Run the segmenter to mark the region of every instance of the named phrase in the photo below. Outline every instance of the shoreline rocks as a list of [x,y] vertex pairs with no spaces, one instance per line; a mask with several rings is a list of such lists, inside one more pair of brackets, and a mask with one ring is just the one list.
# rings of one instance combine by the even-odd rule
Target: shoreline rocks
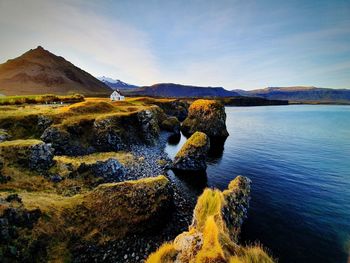
[[200,99],[193,102],[189,108],[189,112],[187,117],[182,124],[181,129],[183,133],[187,136],[189,136],[198,131],[206,133],[210,137],[221,137],[225,138],[229,136],[229,134],[226,128],[226,115],[224,105],[217,101],[213,100],[208,100]]
[[210,148],[210,144],[209,137],[205,133],[199,132],[195,132],[186,142],[180,150],[175,156],[172,168],[175,169],[187,171],[199,171],[206,170],[207,165],[206,164],[206,159],[208,152]]
[[[229,188],[223,192],[213,189],[206,189],[198,199],[193,215],[193,220],[192,224],[187,231],[180,234],[175,238],[173,242],[163,244],[158,250],[149,256],[146,262],[149,263],[167,263],[176,262],[180,263],[191,262],[219,262],[223,263],[236,262],[246,262],[245,258],[254,258],[254,262],[258,262],[273,263],[273,261],[261,247],[244,247],[237,244],[237,234],[239,233],[243,220],[246,216],[250,191],[250,181],[247,177],[238,176],[230,183]],[[233,230],[233,235],[230,234]]]

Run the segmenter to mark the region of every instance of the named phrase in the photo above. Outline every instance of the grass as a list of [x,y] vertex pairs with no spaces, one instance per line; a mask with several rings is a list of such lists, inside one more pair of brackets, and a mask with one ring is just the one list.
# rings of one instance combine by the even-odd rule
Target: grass
[[0,149],[3,148],[24,148],[28,147],[42,143],[43,143],[42,141],[35,139],[30,139],[26,140],[19,140],[5,141],[0,143]]
[[12,105],[33,104],[40,104],[55,103],[59,103],[63,102],[66,103],[70,103],[82,101],[84,100],[84,96],[79,94],[61,96],[49,94],[44,94],[46,95],[37,95],[15,96],[8,96],[0,97],[0,105]]
[[153,252],[147,260],[146,263],[170,263],[175,261],[176,251],[173,244],[169,243],[164,243],[154,254]]

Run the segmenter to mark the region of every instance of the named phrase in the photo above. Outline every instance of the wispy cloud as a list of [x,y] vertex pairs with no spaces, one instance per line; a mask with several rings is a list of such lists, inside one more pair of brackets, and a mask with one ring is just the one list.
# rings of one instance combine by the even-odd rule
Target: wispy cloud
[[[13,34],[21,34],[14,38],[22,43],[0,43],[1,58],[8,58],[8,53],[15,53],[21,47],[23,51],[38,45],[42,45],[52,51],[65,57],[74,63],[96,75],[124,76],[128,80],[136,83],[145,84],[156,81],[159,77],[156,58],[152,51],[147,34],[132,27],[115,18],[108,19],[89,9],[82,9],[78,2],[64,1],[47,1],[43,0],[27,1],[1,1],[0,15],[1,33],[2,39],[10,38],[13,42]],[[14,52],[5,52],[11,50],[11,46],[15,46]]]

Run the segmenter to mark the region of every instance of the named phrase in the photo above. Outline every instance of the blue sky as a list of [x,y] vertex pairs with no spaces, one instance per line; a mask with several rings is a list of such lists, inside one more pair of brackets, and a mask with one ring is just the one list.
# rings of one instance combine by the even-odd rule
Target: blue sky
[[311,85],[332,88],[350,88],[350,0],[326,1],[321,0],[285,1],[225,1],[221,0],[213,1],[100,1],[0,0],[0,59],[1,63],[39,45],[63,57],[97,77],[104,75],[138,85],[148,85],[161,82],[170,82],[206,86],[222,86],[228,89],[251,89],[271,86]]

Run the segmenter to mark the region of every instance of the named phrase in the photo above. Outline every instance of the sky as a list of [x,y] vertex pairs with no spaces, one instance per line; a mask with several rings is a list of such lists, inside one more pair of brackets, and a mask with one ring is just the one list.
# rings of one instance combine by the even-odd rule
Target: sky
[[272,86],[289,86],[300,85],[333,88],[350,88],[350,0],[306,0],[295,1],[249,0],[235,1],[216,0],[208,1],[182,0],[165,1],[103,0],[97,1],[75,0],[0,0],[0,64],[40,45],[55,54],[62,56],[77,66],[96,76],[107,76],[138,85],[148,85],[164,82],[168,82],[204,86],[219,86],[229,89],[244,89],[248,90]]

